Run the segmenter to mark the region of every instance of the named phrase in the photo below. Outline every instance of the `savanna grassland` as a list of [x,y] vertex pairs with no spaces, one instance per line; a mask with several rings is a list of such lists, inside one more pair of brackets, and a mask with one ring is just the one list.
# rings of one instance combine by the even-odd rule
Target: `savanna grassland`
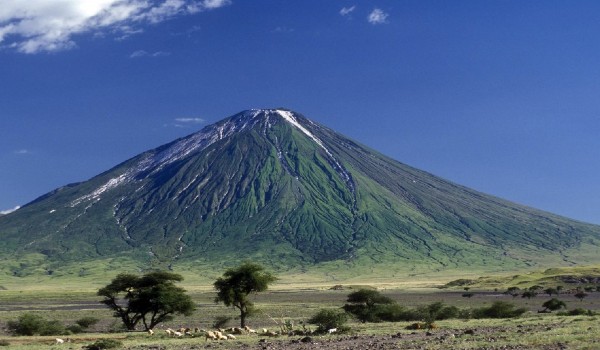
[[[163,329],[184,327],[210,329],[219,317],[232,317],[225,327],[239,326],[236,310],[214,303],[215,294],[209,283],[198,285],[186,281],[182,284],[196,303],[198,309],[189,317],[180,316],[155,328],[156,334],[151,336],[143,332],[125,332],[120,329],[120,322],[99,301],[94,284],[56,283],[45,289],[41,283],[24,285],[20,289],[15,285],[0,291],[0,343],[8,349],[79,349],[100,339],[116,339],[122,342],[122,347],[135,350],[182,349],[547,349],[600,349],[600,292],[590,290],[582,301],[567,291],[596,285],[583,283],[590,275],[598,276],[596,268],[571,268],[529,272],[512,275],[464,279],[445,288],[435,278],[419,277],[407,278],[406,283],[394,281],[354,284],[341,283],[341,289],[333,290],[331,283],[297,283],[285,278],[267,291],[254,296],[253,300],[260,311],[249,320],[251,327],[260,331],[264,328],[278,332],[284,324],[293,324],[295,329],[306,327],[314,330],[316,326],[306,323],[319,309],[338,309],[345,304],[348,293],[363,288],[374,288],[406,308],[415,308],[439,302],[465,310],[489,306],[496,301],[506,301],[529,310],[520,317],[500,319],[467,319],[459,318],[435,321],[434,329],[406,329],[415,322],[361,323],[355,320],[349,320],[350,330],[345,334],[313,335],[303,341],[304,336],[289,336],[269,337],[257,335],[239,335],[237,339],[219,342],[207,341],[199,335],[169,338]],[[23,313],[34,313],[66,325],[73,325],[76,320],[86,317],[96,317],[100,321],[82,333],[57,337],[71,339],[71,343],[55,344],[55,336],[13,336],[8,333],[7,322],[18,319]],[[560,285],[564,288],[558,298],[565,302],[568,310],[579,309],[591,310],[594,315],[558,316],[557,311],[550,313],[537,313],[550,297],[542,292],[531,299],[504,294],[507,288],[516,286],[524,291],[535,284],[546,288]],[[466,290],[474,295],[465,298]]]

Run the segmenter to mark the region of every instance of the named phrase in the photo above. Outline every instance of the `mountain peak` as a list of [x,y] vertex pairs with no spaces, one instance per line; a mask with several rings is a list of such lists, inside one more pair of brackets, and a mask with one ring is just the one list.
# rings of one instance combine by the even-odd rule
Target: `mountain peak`
[[[40,253],[48,257],[40,260],[51,271],[65,262],[127,256],[144,268],[157,264],[201,260],[209,264],[218,264],[228,259],[258,259],[273,265],[293,267],[336,261],[357,265],[379,263],[415,269],[420,265],[438,269],[475,265],[484,270],[494,270],[501,266],[530,266],[550,261],[561,263],[597,262],[600,228],[522,206],[468,189],[386,157],[288,109],[247,109],[197,132],[136,156],[87,181],[59,188],[13,213],[0,217],[0,254],[17,254],[27,261],[28,254]],[[582,254],[587,246],[589,255]]]

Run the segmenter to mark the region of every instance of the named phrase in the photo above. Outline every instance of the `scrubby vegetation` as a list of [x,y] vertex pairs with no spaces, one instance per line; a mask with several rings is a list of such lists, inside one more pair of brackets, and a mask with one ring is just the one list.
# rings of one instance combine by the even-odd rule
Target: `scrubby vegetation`
[[527,312],[527,308],[517,308],[514,304],[502,301],[495,301],[491,306],[482,308],[474,309],[472,315],[473,318],[511,318],[520,316],[526,312]]
[[[177,315],[158,329],[154,329],[154,335],[140,332],[127,332],[120,318],[113,322],[109,309],[99,309],[93,313],[84,310],[59,312],[47,311],[25,312],[19,310],[12,313],[0,310],[0,328],[7,328],[12,336],[27,335],[31,343],[58,344],[59,338],[71,347],[91,350],[110,349],[110,339],[122,343],[116,347],[135,349],[141,345],[179,350],[187,348],[201,340],[211,331],[216,334],[214,338],[243,344],[251,344],[258,341],[281,344],[271,349],[294,349],[293,344],[299,344],[305,341],[314,344],[330,345],[325,339],[356,347],[353,341],[373,343],[373,339],[388,339],[392,347],[429,349],[429,347],[405,342],[429,333],[441,348],[454,348],[468,336],[478,340],[472,344],[484,348],[488,339],[506,339],[509,334],[516,334],[513,338],[521,340],[526,332],[544,332],[544,338],[561,337],[579,327],[589,328],[591,323],[597,322],[598,293],[592,291],[581,301],[575,296],[577,289],[537,284],[523,285],[509,290],[521,296],[526,291],[536,291],[538,296],[530,298],[512,298],[504,293],[508,286],[491,291],[461,286],[452,291],[448,290],[420,294],[392,289],[380,290],[365,283],[333,289],[328,286],[311,289],[269,290],[262,293],[251,293],[246,296],[262,310],[249,319],[253,327],[242,328],[232,327],[229,323],[237,322],[238,310],[211,304],[216,296],[214,291],[193,291],[190,296],[199,307],[199,312]],[[90,297],[88,305],[98,305],[98,297]],[[469,299],[462,298],[463,290],[475,294]],[[12,338],[3,339],[0,330],[0,341],[13,344]],[[510,348],[515,344],[506,341],[501,345]],[[60,298],[58,294],[48,299],[51,303]],[[29,342],[17,337],[15,343]],[[568,305],[581,306],[567,311]],[[4,301],[7,293],[0,294],[0,300]],[[13,293],[14,301],[23,296]],[[67,305],[64,310],[70,310],[73,306]],[[555,289],[559,294],[554,298],[547,298],[555,295]],[[495,332],[502,336],[490,336]],[[223,344],[219,348],[231,348]],[[137,326],[138,331],[146,327]],[[10,320],[3,324],[2,319]],[[457,342],[449,341],[455,337]]]
[[39,315],[31,313],[25,313],[19,317],[19,319],[15,321],[8,321],[7,326],[9,332],[15,335],[33,336],[36,335],[57,335],[66,334],[67,332],[66,328],[58,321],[54,320],[47,320]]
[[321,309],[320,311],[308,320],[309,323],[317,326],[316,333],[318,334],[322,334],[326,333],[331,330],[336,330],[336,332],[343,332],[349,329],[346,325],[348,318],[347,314],[343,311],[330,309]]
[[124,345],[121,341],[113,339],[101,339],[91,344],[84,346],[83,349],[90,350],[100,350],[111,349],[120,348]]

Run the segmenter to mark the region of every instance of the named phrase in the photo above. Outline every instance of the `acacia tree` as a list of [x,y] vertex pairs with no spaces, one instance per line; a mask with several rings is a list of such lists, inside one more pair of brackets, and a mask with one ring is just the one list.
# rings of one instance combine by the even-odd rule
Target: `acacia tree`
[[588,294],[582,291],[580,291],[577,293],[573,295],[581,301],[583,301],[584,298],[588,296]]
[[120,318],[127,330],[134,330],[141,320],[146,330],[152,329],[158,324],[172,319],[174,314],[182,314],[188,316],[194,311],[195,306],[191,298],[186,294],[183,288],[178,287],[173,283],[183,281],[183,276],[167,272],[151,272],[141,276],[130,274],[120,274],[115,277],[110,284],[100,289],[97,294],[105,298],[101,302],[114,311],[114,316]]
[[353,314],[356,318],[362,322],[376,322],[381,321],[377,311],[382,311],[382,306],[387,305],[394,304],[394,301],[390,298],[381,294],[378,290],[361,289],[360,290],[350,293],[347,298],[347,303],[342,308],[347,312]]
[[554,298],[551,299],[543,303],[542,306],[543,307],[547,310],[553,311],[558,310],[562,308],[566,308],[567,307],[564,301]]
[[216,303],[222,302],[227,306],[231,306],[240,310],[240,323],[242,328],[246,326],[246,318],[250,316],[254,310],[254,306],[252,302],[249,298],[250,294],[261,292],[267,290],[269,285],[278,279],[270,273],[263,270],[265,268],[258,264],[247,262],[236,268],[229,269],[219,278],[214,283],[214,287],[217,291],[217,295],[215,299]]

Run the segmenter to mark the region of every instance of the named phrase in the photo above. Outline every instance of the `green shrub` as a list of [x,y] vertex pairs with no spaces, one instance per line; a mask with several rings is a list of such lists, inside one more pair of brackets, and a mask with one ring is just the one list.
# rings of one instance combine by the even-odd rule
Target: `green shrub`
[[454,318],[458,316],[460,310],[454,306],[447,306],[442,302],[435,302],[426,306],[419,307],[416,311],[417,320],[422,320],[428,322],[432,322],[436,320],[442,320]]
[[62,324],[55,320],[51,321],[46,321],[46,323],[42,329],[40,330],[39,335],[43,336],[60,335],[67,334],[68,332],[66,329]]
[[564,312],[560,312],[556,315],[563,316],[593,316],[597,314],[591,310],[587,310],[582,308],[578,308]]
[[348,320],[348,316],[345,312],[337,310],[327,309],[322,309],[307,321],[311,324],[315,324],[317,327],[316,333],[323,333],[327,332],[327,330],[335,328],[340,332],[348,330],[346,324]]
[[75,325],[70,325],[66,327],[66,330],[74,334],[81,333],[85,332],[84,331],[84,328],[81,326],[77,324],[73,324]]
[[7,322],[7,327],[10,333],[16,335],[28,336],[39,335],[58,335],[67,333],[65,327],[57,321],[49,321],[38,315],[30,313],[26,313],[21,315],[18,320]]
[[542,306],[543,307],[547,310],[553,311],[558,310],[562,308],[567,308],[566,303],[556,298],[553,298],[549,300],[543,303]]
[[38,334],[43,327],[45,320],[41,316],[27,313],[20,316],[18,320],[14,321],[8,321],[7,325],[9,332],[15,335],[34,336],[32,335]]
[[0,346],[9,346],[10,344],[11,343],[6,340],[0,340]]
[[528,310],[524,308],[516,308],[514,304],[502,301],[496,301],[489,307],[478,308],[473,310],[472,314],[474,318],[510,318],[517,317],[521,315]]
[[122,342],[118,340],[112,339],[101,339],[91,344],[84,346],[83,349],[92,350],[100,350],[118,348],[122,347]]
[[94,325],[100,321],[98,318],[92,317],[83,317],[85,318],[78,319],[76,322],[76,324],[85,329],[86,329]]
[[118,321],[114,321],[108,328],[108,332],[111,333],[119,333],[127,331],[127,329],[123,323]]
[[406,320],[406,315],[408,310],[403,307],[399,305],[394,303],[395,304],[382,305],[377,308],[376,313],[377,319],[381,321],[394,322],[402,321]]
[[458,318],[467,320],[472,318],[474,317],[473,313],[473,309],[461,309],[463,310],[459,310],[457,317]]

